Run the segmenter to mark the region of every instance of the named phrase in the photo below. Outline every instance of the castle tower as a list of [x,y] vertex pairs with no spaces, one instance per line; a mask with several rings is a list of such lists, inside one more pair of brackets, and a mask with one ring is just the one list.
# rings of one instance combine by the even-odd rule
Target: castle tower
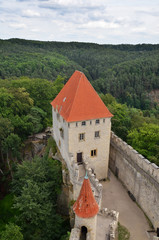
[[88,167],[92,168],[96,174],[96,175],[99,180],[107,178],[110,140],[111,120],[112,115],[109,111],[96,92],[86,77],[82,72],[76,71],[74,73],[54,100],[51,102],[52,107],[53,123],[54,138],[62,156],[65,161],[70,172],[72,161],[72,159],[79,164],[82,164],[85,159],[88,163]]
[[99,209],[98,205],[94,197],[91,187],[90,182],[88,178],[87,173],[86,175],[83,182],[79,196],[77,200],[73,206],[73,209],[75,213],[75,226],[73,227],[80,229],[82,237],[82,239],[85,239],[96,240],[97,216]]

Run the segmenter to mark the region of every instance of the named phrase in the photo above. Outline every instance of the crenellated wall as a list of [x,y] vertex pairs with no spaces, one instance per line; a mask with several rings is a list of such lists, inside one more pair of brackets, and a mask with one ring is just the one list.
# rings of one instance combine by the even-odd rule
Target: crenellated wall
[[121,181],[124,184],[133,200],[135,200],[141,207],[151,221],[155,228],[159,227],[159,167],[153,163],[146,159],[129,145],[118,137],[112,132],[111,134],[110,147],[110,152],[109,167]]

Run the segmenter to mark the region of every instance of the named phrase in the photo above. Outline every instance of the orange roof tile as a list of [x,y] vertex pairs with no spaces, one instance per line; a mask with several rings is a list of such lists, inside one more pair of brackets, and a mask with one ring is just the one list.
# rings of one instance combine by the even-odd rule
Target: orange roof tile
[[90,83],[86,77],[82,72],[76,71],[75,71],[71,77],[60,92],[56,97],[51,103],[52,106],[59,111],[60,115],[68,122],[87,120],[101,118],[109,118],[113,116],[109,111]]
[[98,205],[94,197],[91,187],[90,182],[87,176],[84,179],[79,196],[77,200],[73,206],[73,209],[76,215],[82,218],[89,218],[94,216],[98,213],[99,209]]

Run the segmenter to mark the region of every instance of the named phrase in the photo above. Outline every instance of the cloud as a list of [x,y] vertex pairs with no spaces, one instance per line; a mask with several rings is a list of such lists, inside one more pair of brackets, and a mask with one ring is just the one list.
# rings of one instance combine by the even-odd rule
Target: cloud
[[31,29],[32,32],[41,32],[41,30],[39,29]]
[[82,25],[79,26],[82,28],[90,28],[94,29],[95,28],[110,29],[114,29],[119,27],[120,26],[116,23],[103,21],[91,21]]
[[159,11],[154,10],[150,10],[146,11],[147,10],[143,11],[139,10],[141,11],[137,11],[137,13],[141,15],[141,14],[146,15],[154,16],[155,17],[159,17]]
[[22,23],[13,23],[9,24],[9,26],[17,29],[22,29],[26,28],[26,24]]
[[40,13],[33,10],[27,9],[25,10],[23,10],[22,15],[24,17],[40,17]]
[[69,41],[85,41],[103,43],[141,43],[142,41],[156,43],[159,38],[159,19],[158,0],[148,1],[150,0],[132,0],[134,1],[126,0],[66,0],[14,0],[8,1],[4,0],[0,0],[0,21],[1,37],[7,38],[7,37],[17,37],[44,40]]

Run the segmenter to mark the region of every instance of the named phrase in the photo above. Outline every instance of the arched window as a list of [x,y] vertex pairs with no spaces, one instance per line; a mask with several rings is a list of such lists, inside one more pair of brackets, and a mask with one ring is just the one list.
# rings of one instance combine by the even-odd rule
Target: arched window
[[84,226],[82,226],[81,229],[81,233],[80,240],[86,240],[87,236],[87,228]]

